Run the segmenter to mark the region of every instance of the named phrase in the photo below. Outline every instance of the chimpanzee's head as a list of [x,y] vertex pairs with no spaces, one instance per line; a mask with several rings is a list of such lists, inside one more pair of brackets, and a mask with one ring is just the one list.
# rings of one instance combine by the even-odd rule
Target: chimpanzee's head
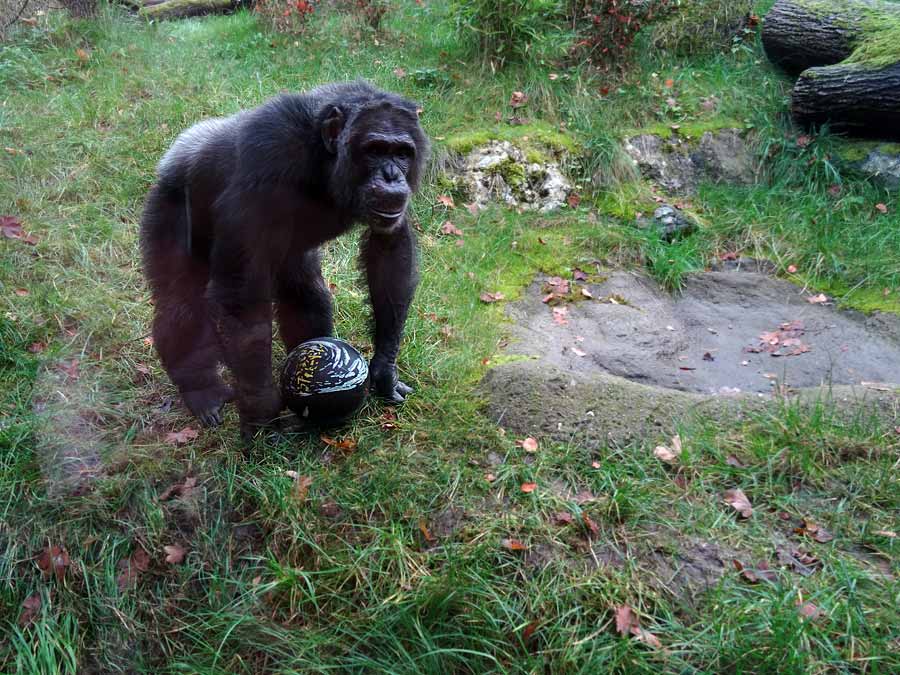
[[327,151],[335,156],[330,183],[332,195],[356,220],[366,223],[376,232],[387,234],[402,223],[410,198],[418,187],[422,168],[429,151],[428,141],[419,124],[416,105],[400,97],[375,90],[376,94],[358,106],[331,106],[324,111],[321,126],[322,139]]

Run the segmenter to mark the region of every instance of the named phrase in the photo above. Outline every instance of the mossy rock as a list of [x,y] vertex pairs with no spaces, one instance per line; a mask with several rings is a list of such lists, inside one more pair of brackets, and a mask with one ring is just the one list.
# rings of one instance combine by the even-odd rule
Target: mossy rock
[[497,126],[492,128],[463,132],[449,137],[445,142],[446,148],[455,154],[464,155],[476,148],[487,144],[492,141],[507,141],[519,148],[531,163],[544,163],[548,161],[558,161],[568,156],[576,156],[580,154],[580,147],[574,139],[547,124],[536,122],[527,125],[515,126]]

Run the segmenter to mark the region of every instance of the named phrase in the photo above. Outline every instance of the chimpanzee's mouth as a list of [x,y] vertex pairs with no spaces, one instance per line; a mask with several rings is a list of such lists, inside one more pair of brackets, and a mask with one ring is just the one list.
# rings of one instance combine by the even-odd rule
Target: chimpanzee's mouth
[[373,214],[386,221],[394,221],[399,219],[405,212],[402,210],[394,212],[386,212],[378,210],[373,209],[372,212]]

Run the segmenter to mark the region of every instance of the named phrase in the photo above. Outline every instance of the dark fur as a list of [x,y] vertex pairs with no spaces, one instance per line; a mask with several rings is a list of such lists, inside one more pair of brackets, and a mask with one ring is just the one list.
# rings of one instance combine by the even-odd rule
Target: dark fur
[[[368,224],[361,255],[373,307],[375,353],[369,368],[375,393],[399,403],[411,389],[397,380],[396,360],[403,327],[416,284],[414,240],[405,212],[409,197],[417,188],[429,146],[411,102],[363,83],[325,85],[305,94],[281,95],[253,110],[194,126],[181,135],[159,164],[158,181],[148,194],[141,225],[141,244],[145,271],[156,304],[152,331],[161,361],[190,409],[204,424],[220,424],[222,404],[235,394],[244,434],[276,418],[283,407],[271,372],[271,326],[274,302],[281,337],[288,351],[304,340],[332,334],[331,296],[321,276],[318,247],[361,222]],[[236,392],[225,385],[217,371],[223,361],[235,378]],[[397,219],[383,215],[403,211]]]

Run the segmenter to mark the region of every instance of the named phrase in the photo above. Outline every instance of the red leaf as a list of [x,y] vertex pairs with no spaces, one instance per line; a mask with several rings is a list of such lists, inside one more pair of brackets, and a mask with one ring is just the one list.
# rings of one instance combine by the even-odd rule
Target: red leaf
[[177,446],[188,442],[198,437],[199,433],[198,431],[190,427],[186,427],[179,432],[169,432],[165,437],[164,441],[168,444]]
[[582,511],[582,520],[584,524],[593,536],[599,534],[599,526],[590,517],[586,512]]
[[673,88],[674,86],[674,80],[672,79],[666,79],[664,83],[665,87],[668,88]]
[[888,209],[886,205],[883,203],[879,203],[875,205],[875,207],[880,213],[884,214],[888,213]]
[[558,525],[566,525],[574,523],[574,518],[571,513],[567,512],[557,512],[553,517],[554,522]]
[[523,630],[522,634],[522,638],[523,642],[528,642],[539,625],[539,621],[535,620],[527,625]]
[[573,270],[573,277],[575,281],[587,281],[589,277],[588,274],[581,270],[577,268]]
[[521,484],[520,488],[523,493],[532,493],[537,487],[537,483],[527,482]]

